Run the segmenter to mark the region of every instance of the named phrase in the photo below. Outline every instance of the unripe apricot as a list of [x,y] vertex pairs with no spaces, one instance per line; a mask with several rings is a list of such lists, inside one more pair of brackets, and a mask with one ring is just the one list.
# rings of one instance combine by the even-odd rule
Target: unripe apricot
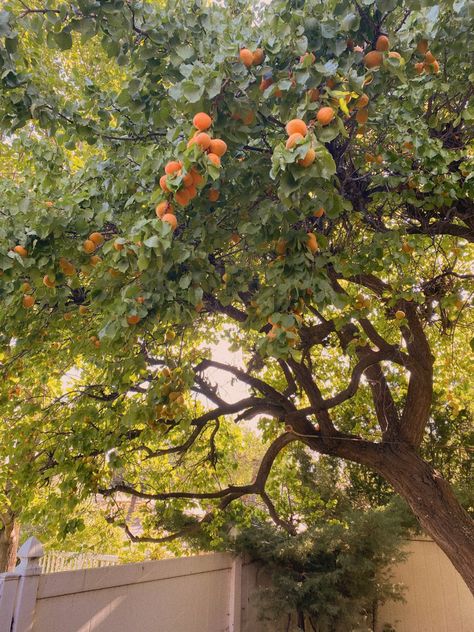
[[368,119],[368,112],[367,108],[363,108],[363,109],[358,110],[355,117],[357,122],[362,125],[366,123]]
[[157,217],[161,218],[168,212],[173,212],[170,203],[167,201],[163,201],[156,205],[155,210]]
[[83,249],[86,253],[90,254],[94,252],[96,248],[96,244],[91,240],[90,239],[86,239],[83,243]]
[[22,257],[26,257],[28,255],[28,251],[23,247],[24,246],[18,245],[13,248],[13,251]]
[[389,40],[387,36],[385,35],[380,35],[377,40],[376,43],[376,51],[388,51],[389,49]]
[[203,112],[199,112],[201,113],[196,114],[193,119],[193,123],[194,127],[200,131],[204,131],[208,129],[212,124],[212,120],[210,116]]
[[299,165],[303,167],[307,167],[311,165],[314,161],[316,157],[315,149],[311,148],[310,148],[303,159],[300,159],[298,162]]
[[215,189],[210,189],[208,192],[208,199],[212,202],[216,202],[219,198],[220,194],[219,190]]
[[98,247],[104,243],[104,239],[103,235],[99,232],[94,232],[90,234],[89,239],[89,240],[93,241]]
[[364,62],[365,66],[370,69],[382,66],[383,58],[383,54],[379,51],[371,51],[364,56]]
[[171,227],[173,231],[177,228],[178,224],[177,219],[175,215],[170,213],[166,213],[162,218],[162,221],[168,223]]
[[30,295],[24,295],[22,300],[22,304],[24,308],[28,309],[34,306],[35,302],[35,300],[34,296]]
[[286,131],[289,137],[293,134],[298,133],[302,135],[302,136],[306,136],[307,132],[307,126],[303,120],[299,119],[291,119],[286,125]]
[[253,53],[247,48],[242,48],[239,53],[239,57],[241,62],[247,67],[253,66],[252,65],[254,60],[253,55]]
[[165,172],[167,175],[171,175],[175,173],[181,169],[183,164],[179,161],[171,161],[166,164],[165,168]]
[[402,310],[397,310],[395,313],[395,318],[398,320],[402,320],[406,315],[404,311]]
[[263,62],[265,54],[262,48],[257,48],[253,53],[253,64],[255,65],[259,65]]
[[286,145],[286,149],[291,149],[295,146],[298,141],[303,140],[303,135],[298,132],[294,132],[296,133],[291,134],[287,140]]
[[333,109],[329,107],[325,106],[327,107],[323,107],[318,111],[317,116],[317,121],[323,126],[325,126],[331,123],[334,118],[335,114]]
[[208,159],[215,165],[219,167],[221,166],[221,162],[220,158],[217,154],[211,153],[208,154]]
[[162,175],[159,181],[159,182],[161,189],[165,192],[169,192],[169,188],[167,186],[167,175]]
[[210,152],[215,154],[220,157],[221,157],[226,153],[227,149],[227,144],[221,139],[212,139],[210,143],[209,148]]

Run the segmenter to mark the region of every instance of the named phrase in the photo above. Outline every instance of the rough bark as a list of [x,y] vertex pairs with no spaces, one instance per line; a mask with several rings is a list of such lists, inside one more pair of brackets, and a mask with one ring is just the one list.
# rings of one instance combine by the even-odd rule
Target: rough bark
[[445,553],[463,578],[474,595],[474,522],[458,501],[449,485],[434,468],[420,457],[415,450],[407,446],[399,446],[385,445],[383,464],[377,468],[380,473],[407,502],[424,530],[438,545]]
[[0,572],[7,572],[12,570],[16,567],[18,545],[19,543],[19,524],[14,514],[8,511],[0,514]]

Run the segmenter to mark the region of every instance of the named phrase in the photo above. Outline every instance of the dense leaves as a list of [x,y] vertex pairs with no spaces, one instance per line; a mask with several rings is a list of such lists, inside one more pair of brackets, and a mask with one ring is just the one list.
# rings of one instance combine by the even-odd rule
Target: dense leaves
[[[260,495],[274,514],[264,490],[274,459],[289,442],[301,440],[315,450],[371,466],[395,486],[399,479],[389,455],[399,449],[413,459],[429,419],[432,396],[432,355],[467,345],[470,263],[468,243],[474,241],[472,160],[473,78],[468,56],[472,27],[467,2],[273,2],[256,10],[239,0],[221,5],[197,2],[67,1],[6,2],[0,15],[0,123],[3,133],[0,190],[0,315],[2,348],[3,482],[18,489],[18,509],[37,481],[59,483],[50,489],[49,512],[60,511],[99,490],[111,501],[111,519],[124,520],[112,504],[116,493],[128,493],[149,503],[144,539],[159,540],[213,521],[221,510],[248,493]],[[242,479],[235,432],[232,421],[260,417],[263,457],[254,483]],[[224,140],[228,150],[217,161],[194,136],[193,117],[203,111],[213,119],[205,134]],[[242,354],[243,364],[210,360],[209,344],[226,336]],[[461,382],[437,368],[434,375],[462,406],[467,397]],[[215,371],[241,383],[237,402],[215,386]],[[290,146],[284,125],[293,118],[304,120],[307,131]],[[453,357],[453,367],[461,375],[466,358]],[[388,50],[378,51],[380,34],[388,34]],[[182,198],[194,174],[192,201]]]

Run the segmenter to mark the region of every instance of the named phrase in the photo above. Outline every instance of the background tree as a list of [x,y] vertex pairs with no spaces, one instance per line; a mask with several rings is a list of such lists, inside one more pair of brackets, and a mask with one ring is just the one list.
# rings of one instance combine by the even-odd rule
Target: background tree
[[[142,541],[167,541],[219,519],[220,512],[245,495],[259,495],[276,522],[280,520],[265,487],[276,457],[290,443],[300,441],[316,453],[339,457],[379,473],[408,503],[416,516],[473,589],[473,524],[444,479],[419,453],[433,401],[434,364],[446,336],[465,339],[470,273],[467,243],[474,240],[472,189],[472,75],[468,51],[472,22],[466,2],[330,2],[275,2],[257,12],[240,0],[220,6],[192,3],[60,1],[6,3],[0,16],[1,68],[0,122],[4,131],[3,150],[16,168],[1,177],[0,237],[3,422],[11,436],[3,451],[16,480],[29,490],[39,481],[59,480],[52,509],[79,502],[94,489],[111,499],[120,492],[146,500],[158,516],[180,516],[177,532],[146,532]],[[252,483],[242,483],[234,473],[235,454],[225,449],[231,426],[224,419],[246,420],[265,414],[261,441],[267,445]],[[214,360],[203,345],[225,334],[243,354],[243,367]],[[242,398],[229,402],[211,377],[217,369],[241,384]],[[97,73],[101,57],[88,72],[83,63],[101,45],[109,72]]]

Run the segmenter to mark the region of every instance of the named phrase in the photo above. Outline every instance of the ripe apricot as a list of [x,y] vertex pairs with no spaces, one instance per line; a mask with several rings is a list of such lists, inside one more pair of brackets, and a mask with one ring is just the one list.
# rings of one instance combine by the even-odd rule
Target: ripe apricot
[[320,207],[320,208],[314,211],[313,214],[314,217],[318,218],[322,217],[325,213],[325,209],[322,207]]
[[438,74],[440,71],[440,66],[438,61],[436,60],[435,60],[432,65],[432,69],[434,73]]
[[50,277],[48,276],[50,275],[45,275],[43,278],[43,283],[46,287],[50,288],[54,288],[55,286],[55,280]]
[[233,244],[238,244],[241,240],[241,238],[239,234],[235,232],[231,234],[230,241]]
[[286,131],[289,137],[293,134],[298,133],[302,135],[302,136],[306,136],[307,132],[307,126],[303,120],[299,119],[291,119],[286,125]]
[[394,58],[402,60],[401,54],[396,51],[390,51],[388,55],[389,58]]
[[425,39],[421,39],[417,44],[417,49],[416,47],[417,52],[423,55],[428,51],[428,41]]
[[26,257],[28,255],[28,251],[23,247],[24,246],[18,245],[13,248],[13,251],[22,257]]
[[200,131],[204,131],[208,129],[212,124],[212,120],[210,116],[204,112],[200,112],[195,115],[193,119],[193,123],[194,127]]
[[319,247],[316,236],[314,233],[310,232],[307,235],[306,244],[309,249],[313,254],[317,252],[319,249]]
[[175,173],[181,169],[183,164],[179,161],[171,161],[166,164],[165,168],[165,172],[167,175],[171,175]]
[[185,206],[189,203],[190,199],[190,197],[187,189],[180,189],[180,190],[176,192],[174,198],[177,203],[181,206]]
[[190,175],[192,176],[193,182],[196,187],[199,187],[203,185],[204,181],[204,177],[194,168],[190,170]]
[[262,48],[257,48],[253,53],[253,64],[255,65],[259,65],[263,62],[265,55],[265,54]]
[[103,235],[99,232],[94,232],[89,235],[89,240],[93,241],[96,245],[96,246],[100,246],[104,243],[104,239]]
[[388,51],[389,49],[389,40],[387,36],[385,35],[380,35],[377,40],[376,43],[376,51]]
[[358,110],[355,117],[357,122],[362,125],[366,123],[368,119],[368,111],[367,107],[362,109]]
[[335,79],[331,77],[331,78],[328,79],[326,83],[326,87],[330,90],[334,90],[337,84],[337,83]]
[[212,139],[210,143],[209,148],[210,152],[215,154],[220,157],[221,157],[226,153],[227,149],[227,144],[221,139]]
[[96,248],[96,244],[91,240],[90,239],[86,239],[83,243],[83,249],[86,253],[90,254],[94,252]]
[[425,64],[422,62],[420,62],[415,64],[415,69],[417,73],[417,74],[421,75],[424,71]]
[[170,191],[168,187],[167,186],[167,175],[162,175],[159,182],[161,188],[164,192],[168,192]]
[[279,239],[276,244],[275,250],[278,255],[284,255],[286,251],[288,241],[284,239]]
[[362,94],[358,99],[356,103],[357,107],[359,108],[363,108],[367,106],[369,102],[369,98],[366,94]]
[[253,66],[252,65],[254,60],[253,55],[253,53],[247,48],[242,48],[239,53],[239,57],[241,62],[247,67]]
[[425,63],[432,64],[434,63],[435,59],[435,58],[431,51],[427,51],[425,55]]
[[94,255],[90,257],[90,261],[91,265],[95,266],[101,263],[102,262],[102,258],[101,257],[97,255]]
[[379,51],[371,51],[365,55],[364,59],[364,63],[366,67],[370,69],[380,67],[383,61],[383,54]]
[[[161,218],[168,212],[173,212],[170,203],[167,201],[163,201],[156,205],[155,210],[157,217]],[[115,243],[114,246],[115,248]]]
[[124,249],[124,244],[117,241],[115,241],[113,245],[113,247],[116,251],[120,251]]
[[22,299],[22,303],[23,307],[27,309],[33,307],[34,303],[35,305],[35,300],[34,296],[26,294],[27,295],[24,295]]
[[219,198],[220,194],[219,190],[215,189],[210,189],[208,192],[208,199],[212,202],[216,202]]
[[213,153],[209,153],[208,156],[209,161],[213,163],[214,165],[219,167],[221,166],[221,162],[220,158],[217,154]]
[[310,102],[314,102],[318,101],[319,97],[320,97],[320,93],[319,89],[315,88],[308,90],[308,92],[307,92]]
[[194,184],[192,184],[188,187],[186,187],[186,190],[188,194],[189,200],[190,200],[194,199],[197,195],[198,193],[197,189]]
[[200,132],[193,137],[190,142],[194,143],[198,145],[205,151],[208,149],[211,143],[211,138],[208,134],[204,132]]
[[131,315],[127,316],[127,323],[130,325],[136,325],[141,319],[139,315],[133,314],[135,315]]
[[317,114],[317,121],[323,126],[330,124],[334,118],[335,114],[333,108],[325,106],[320,109]]
[[310,148],[303,159],[300,159],[298,162],[299,165],[303,167],[307,167],[311,165],[314,161],[316,157],[315,149],[311,148]]
[[171,227],[173,231],[177,228],[178,224],[177,219],[175,215],[170,213],[166,213],[162,218],[162,221],[168,223]]
[[76,273],[76,269],[74,265],[68,260],[67,259],[63,257],[59,259],[59,265],[61,269],[66,276],[72,276]]
[[414,249],[409,243],[404,241],[402,244],[402,249],[404,253],[410,254],[412,253]]
[[255,118],[255,114],[253,111],[249,111],[242,116],[242,120],[245,125],[250,125],[254,122]]
[[183,177],[183,183],[186,188],[191,187],[189,186],[193,185],[193,179],[191,173],[186,173]]
[[291,149],[295,146],[298,141],[303,140],[303,135],[298,132],[294,132],[296,133],[291,134],[287,140],[286,145],[286,149]]

